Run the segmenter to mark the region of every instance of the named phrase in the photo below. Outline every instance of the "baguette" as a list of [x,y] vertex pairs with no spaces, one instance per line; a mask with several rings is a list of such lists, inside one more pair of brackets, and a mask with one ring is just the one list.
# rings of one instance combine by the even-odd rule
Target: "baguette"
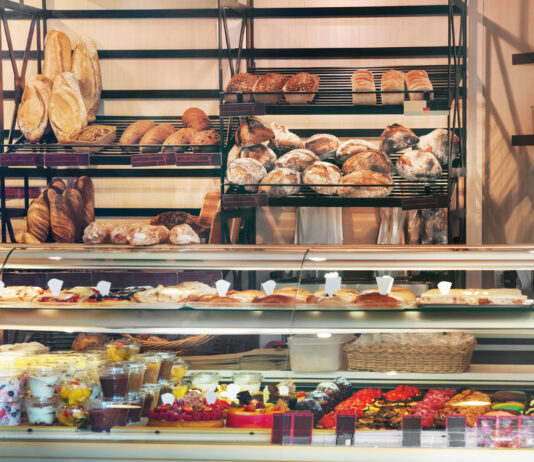
[[[128,126],[121,136],[119,143],[121,145],[129,145],[138,144],[142,137],[150,130],[156,126],[154,122],[150,120],[140,120],[135,122]],[[129,146],[121,146],[122,151],[131,151],[134,149]]]
[[82,96],[87,112],[88,123],[96,121],[96,113],[99,108],[102,85],[102,80],[100,67],[97,48],[93,40],[88,37],[82,37],[80,41],[75,48],[72,57],[72,71],[78,80]]
[[382,104],[387,105],[396,105],[403,104],[404,100],[405,82],[405,73],[395,70],[389,70],[382,75],[381,82],[381,92],[396,91],[400,93],[382,93]]
[[46,134],[49,129],[49,121],[48,114],[52,92],[52,81],[47,77],[43,75],[37,75],[27,80],[19,107],[18,118],[18,124],[22,133],[27,140],[32,143],[36,143]]
[[140,146],[140,152],[145,153],[156,152],[160,151],[160,147],[142,146],[145,145],[153,145],[162,144],[170,135],[176,131],[176,130],[172,125],[168,124],[162,124],[156,126],[145,133],[139,142]]
[[[373,74],[367,70],[356,70],[351,78],[352,90],[354,92],[372,92],[376,91]],[[364,94],[352,93],[353,105],[377,105],[377,100],[376,93],[362,93]]]
[[47,202],[42,198],[38,198],[33,200],[29,207],[27,214],[27,221],[28,231],[37,239],[41,242],[45,242],[48,237],[50,226],[50,211]]
[[55,242],[74,243],[75,241],[75,226],[72,218],[72,212],[63,196],[57,194],[50,197],[50,226],[52,237]]
[[66,34],[58,30],[51,30],[46,34],[44,49],[43,74],[49,78],[53,82],[58,75],[64,72],[70,72],[72,64],[71,61],[71,42]]

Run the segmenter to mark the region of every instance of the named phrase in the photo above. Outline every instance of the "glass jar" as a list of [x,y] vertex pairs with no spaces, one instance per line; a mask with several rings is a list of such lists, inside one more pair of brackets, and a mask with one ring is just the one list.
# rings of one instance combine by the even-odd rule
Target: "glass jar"
[[33,366],[28,373],[28,385],[31,396],[37,398],[51,398],[54,396],[58,384],[63,375],[63,371],[60,370],[59,367],[53,367]]
[[170,374],[170,379],[177,382],[181,382],[185,376],[189,367],[189,363],[181,358],[175,358],[173,362]]
[[257,393],[260,391],[263,375],[259,372],[236,372],[233,377],[233,382],[237,385],[243,390],[248,391],[252,395]]
[[58,402],[56,398],[41,398],[32,396],[25,398],[24,403],[29,424],[32,425],[52,425],[55,420]]
[[109,356],[112,361],[124,361],[129,360],[139,353],[141,345],[139,343],[126,339],[119,339],[106,345],[107,352]]
[[109,364],[102,366],[98,369],[99,378],[102,391],[104,398],[125,397],[128,391],[129,372],[127,367],[118,365],[115,363],[109,363]]
[[142,361],[146,365],[146,369],[144,375],[143,384],[148,383],[157,383],[162,360],[161,356],[154,354],[145,354],[139,355],[136,358],[137,361]]
[[214,391],[217,389],[219,382],[221,378],[220,374],[212,372],[200,372],[192,374],[191,382],[192,386],[201,390],[205,393],[210,391]]
[[177,355],[173,352],[165,352],[156,352],[156,354],[162,358],[161,364],[159,372],[158,379],[169,380],[171,377],[171,370],[173,366],[173,362]]

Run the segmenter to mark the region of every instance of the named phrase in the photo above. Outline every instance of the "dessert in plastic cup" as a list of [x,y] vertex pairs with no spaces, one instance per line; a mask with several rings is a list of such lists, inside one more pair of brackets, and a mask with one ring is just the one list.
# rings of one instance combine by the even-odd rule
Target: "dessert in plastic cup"
[[40,366],[31,368],[30,369],[28,375],[28,387],[32,397],[41,398],[51,398],[54,396],[58,384],[63,375],[61,370],[57,367],[46,367]]
[[91,430],[94,432],[109,432],[112,427],[117,425],[119,418],[119,408],[115,405],[113,405],[113,401],[109,400],[99,400],[89,404],[88,406],[89,418],[91,426]]
[[141,392],[145,393],[145,397],[143,405],[142,413],[142,417],[147,417],[147,411],[155,408],[157,404],[159,399],[161,385],[157,384],[144,384],[141,388]]
[[129,423],[141,421],[140,420],[146,393],[142,392],[137,393],[128,393],[125,399],[125,402],[128,406],[127,422]]
[[18,400],[19,396],[24,393],[24,375],[21,370],[15,369],[5,369],[0,372],[0,401],[6,402],[7,401]]
[[115,365],[113,362],[104,366],[101,366],[98,371],[102,393],[105,398],[122,397],[126,396],[128,389],[129,372],[127,367]]
[[181,398],[187,393],[189,386],[188,384],[184,382],[179,382],[181,383],[176,383],[171,387],[172,389],[172,394],[174,395],[175,399],[177,399]]
[[201,390],[205,393],[210,391],[214,391],[217,389],[219,382],[221,378],[220,374],[216,373],[208,372],[200,372],[192,375],[191,382],[192,386]]
[[24,401],[28,423],[31,425],[52,425],[55,421],[58,402],[57,398],[49,398],[27,397]]
[[264,376],[259,372],[236,372],[233,378],[236,385],[240,386],[241,389],[248,391],[252,395],[257,394],[260,390],[262,380]]
[[177,355],[173,352],[159,352],[159,351],[155,353],[160,356],[162,359],[158,377],[158,379],[169,380],[171,377],[171,370],[173,366],[173,363]]
[[180,358],[176,358],[173,362],[170,374],[170,379],[177,382],[181,382],[185,376],[187,372],[189,365],[186,361]]
[[146,366],[146,368],[143,380],[143,384],[148,383],[157,383],[162,360],[161,356],[154,354],[143,354],[136,357],[136,361],[142,361]]
[[141,345],[138,343],[125,339],[119,339],[106,345],[107,352],[111,360],[116,361],[122,361],[129,360],[139,353]]
[[20,425],[21,421],[22,413],[22,404],[18,397],[14,400],[4,401],[0,401],[0,426],[16,426]]
[[94,384],[87,382],[81,382],[77,380],[70,380],[66,379],[58,387],[58,392],[59,396],[69,404],[80,404],[87,403],[91,396]]
[[66,426],[72,427],[83,428],[87,426],[89,421],[89,416],[88,412],[83,405],[79,404],[61,404],[57,409],[56,415],[59,423]]
[[125,365],[127,367],[129,375],[128,384],[128,393],[135,393],[139,392],[142,385],[144,376],[146,369],[146,364],[139,362],[126,362]]

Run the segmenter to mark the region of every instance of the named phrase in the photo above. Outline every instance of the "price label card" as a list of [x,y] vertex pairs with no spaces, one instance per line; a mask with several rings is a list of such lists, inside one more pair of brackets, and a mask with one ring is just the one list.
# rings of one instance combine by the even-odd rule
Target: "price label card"
[[402,447],[421,447],[421,438],[422,424],[420,416],[402,416]]
[[61,290],[63,285],[63,281],[58,279],[53,278],[55,279],[50,279],[48,282],[48,286],[53,296],[56,297],[58,296]]
[[252,103],[225,103],[220,105],[220,116],[242,116],[265,115],[265,104],[261,102],[254,102]]
[[447,443],[448,447],[465,447],[466,443],[466,415],[447,415],[446,418],[446,431]]
[[203,166],[210,167],[219,167],[221,164],[221,153],[209,153],[195,154],[188,153],[190,154],[176,154],[175,162],[176,161],[176,166],[187,167]]
[[89,153],[64,153],[62,154],[45,154],[45,161],[44,159],[45,166],[51,167],[58,166],[89,166]]
[[354,441],[354,437],[356,424],[356,419],[354,415],[336,415],[336,446],[352,446]]
[[175,399],[173,394],[171,393],[165,393],[161,395],[161,400],[163,405],[167,405],[168,404],[172,405],[173,404]]
[[519,421],[519,443],[520,447],[527,448],[534,448],[534,416],[530,416],[520,416]]
[[337,272],[331,272],[333,273],[329,273],[325,274],[325,292],[326,290],[328,297],[332,297],[335,291],[339,290],[341,286],[341,278]]
[[107,281],[102,280],[97,283],[96,288],[99,291],[102,296],[108,296],[111,287],[111,283]]
[[215,285],[219,296],[221,297],[225,297],[231,285],[231,283],[225,280],[221,279],[221,280],[216,281]]
[[291,441],[293,445],[311,445],[312,441],[312,435],[313,429],[314,417],[312,413],[292,413],[292,437]]
[[272,295],[274,291],[276,286],[276,282],[272,280],[269,280],[262,283],[262,288],[266,295]]
[[44,154],[22,154],[18,153],[16,154],[0,154],[0,167],[21,166],[33,166],[42,167],[44,164]]
[[497,416],[478,416],[477,419],[477,446],[480,447],[490,448],[495,447],[496,443],[497,435]]
[[287,445],[291,444],[291,437],[292,415],[291,413],[273,413],[273,423],[271,437],[271,444]]
[[518,438],[519,440],[518,423],[519,425],[518,416],[498,416],[497,421],[497,447],[510,448],[518,447],[519,443]]
[[0,293],[2,292],[5,286],[4,282],[0,280]]
[[153,154],[131,154],[131,166],[135,167],[167,166],[174,165],[176,164],[176,157],[174,153],[157,153]]

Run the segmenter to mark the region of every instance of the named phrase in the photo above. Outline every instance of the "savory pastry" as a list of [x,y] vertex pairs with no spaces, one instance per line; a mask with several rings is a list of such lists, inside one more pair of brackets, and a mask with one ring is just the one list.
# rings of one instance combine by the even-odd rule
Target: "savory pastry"
[[243,147],[247,147],[256,145],[274,138],[274,133],[271,127],[256,117],[250,117],[238,127],[235,136],[235,141],[238,146]]
[[276,154],[268,147],[262,144],[261,144],[241,149],[239,157],[244,158],[249,158],[254,159],[260,162],[265,168],[267,172],[271,171],[274,167],[277,160]]
[[182,116],[182,120],[184,127],[188,128],[192,128],[198,131],[207,130],[211,128],[211,123],[206,113],[199,108],[193,107],[187,109]]
[[263,193],[270,197],[285,197],[299,193],[300,187],[300,172],[287,168],[276,168],[270,172],[261,180],[261,184],[259,187],[259,193]]
[[377,105],[377,100],[376,93],[371,93],[376,91],[373,74],[370,71],[361,69],[354,72],[351,78],[352,90],[353,91],[352,100],[354,105]]
[[132,224],[126,224],[115,226],[112,230],[110,234],[110,242],[114,244],[128,244],[127,236],[130,231],[135,228],[142,226],[142,223],[134,223]]
[[439,289],[430,289],[419,296],[419,303],[428,304],[477,304],[476,290],[462,289],[450,289],[447,294],[442,294]]
[[273,294],[269,295],[258,297],[253,300],[253,303],[257,304],[266,305],[288,306],[288,307],[296,304],[296,299],[291,296],[280,294]]
[[274,290],[272,295],[283,295],[295,298],[300,302],[306,302],[307,297],[313,293],[308,290],[301,287],[291,286],[286,286]]
[[180,225],[176,226],[170,230],[169,235],[169,240],[171,244],[179,245],[194,244],[200,244],[200,239],[198,235],[189,225],[184,223]]
[[27,220],[28,232],[41,242],[45,242],[48,237],[50,226],[50,215],[49,206],[46,200],[42,198],[37,198],[32,201],[29,207],[27,214]]
[[378,150],[378,147],[374,143],[361,139],[351,139],[342,143],[338,148],[335,155],[336,161],[342,165],[346,160],[355,155],[368,150]]
[[338,194],[343,197],[362,198],[373,198],[386,197],[392,192],[394,183],[392,178],[386,173],[368,170],[358,170],[344,176],[339,183]]
[[86,244],[104,244],[110,242],[110,234],[113,229],[113,225],[111,223],[99,222],[94,221],[87,226],[84,231],[83,238],[83,242]]
[[67,206],[71,212],[71,216],[75,231],[75,242],[80,241],[82,237],[84,224],[84,208],[83,199],[81,194],[76,188],[70,187],[63,192],[63,196]]
[[282,91],[289,78],[283,75],[275,73],[267,73],[259,78],[254,85],[253,89],[254,95],[254,99],[257,101],[263,102],[267,104],[273,104],[282,100]]
[[138,144],[142,137],[150,130],[156,126],[154,122],[150,120],[139,120],[129,125],[123,133],[119,141],[122,150],[127,151],[132,151],[134,147],[130,146],[123,146],[126,145],[134,145]]
[[205,294],[217,294],[217,289],[205,283],[198,281],[185,281],[177,285],[177,288],[188,290],[192,290],[197,292],[202,295]]
[[193,139],[197,132],[197,131],[191,128],[181,128],[167,137],[164,142],[163,151],[166,152],[182,152],[186,149],[182,146],[166,146],[169,145],[187,145],[191,144]]
[[249,73],[240,73],[234,75],[227,84],[223,91],[226,93],[238,93],[236,94],[226,94],[224,99],[228,102],[236,102],[240,97],[244,103],[252,100],[252,93],[254,85],[260,77]]
[[416,91],[421,92],[421,91],[429,93],[429,97],[432,101],[434,99],[433,88],[432,84],[425,70],[414,70],[406,73],[406,85],[408,92],[410,100],[414,101],[417,100],[425,100],[425,93],[410,93]]
[[176,131],[175,127],[170,124],[161,124],[152,128],[145,133],[142,137],[139,143],[140,147],[140,153],[146,153],[157,152],[162,149],[158,146],[153,147],[149,145],[158,145],[163,143],[170,135]]
[[63,195],[55,193],[56,194],[49,195],[50,207],[50,227],[52,239],[56,242],[65,243],[75,243],[76,231],[73,219],[73,213]]
[[278,155],[282,155],[294,149],[304,148],[304,144],[298,135],[289,131],[287,127],[283,125],[276,122],[271,122],[270,126],[274,133],[274,137],[269,141],[269,145]]
[[168,229],[164,226],[142,225],[141,226],[134,228],[128,232],[126,239],[130,245],[139,246],[143,246],[159,244],[165,242],[169,235]]
[[197,299],[198,302],[207,303],[215,305],[225,305],[230,306],[235,305],[241,303],[239,299],[228,296],[220,296],[216,294],[211,295],[203,295]]
[[94,191],[94,186],[92,181],[89,177],[85,176],[81,176],[74,182],[73,187],[79,191],[82,196],[84,209],[83,216],[83,227],[94,221],[95,216],[94,209],[95,202]]
[[[305,72],[301,72],[290,77],[283,88],[285,98],[288,103],[293,104],[309,103],[314,99],[319,87],[320,78]],[[303,92],[303,94],[296,94],[292,92]]]
[[22,134],[30,143],[36,143],[46,134],[49,129],[49,118],[48,114],[52,92],[52,81],[44,75],[36,75],[26,81],[24,90],[19,107],[18,116],[18,124]]
[[58,30],[51,30],[46,34],[44,49],[43,74],[53,82],[58,75],[64,72],[71,72],[71,42],[66,34]]
[[366,290],[359,295],[356,303],[374,306],[396,306],[402,304],[415,302],[416,298],[412,291],[406,288],[395,286],[393,286],[388,294],[381,294],[377,288]]
[[366,150],[354,155],[344,162],[342,168],[343,173],[346,175],[356,171],[364,170],[368,170],[390,174],[393,172],[394,168],[392,163],[388,156],[381,151],[377,150]]
[[380,142],[380,150],[384,151],[387,154],[398,152],[413,146],[419,142],[419,138],[408,128],[396,123],[394,124],[388,125],[381,135]]
[[328,134],[316,134],[309,138],[305,143],[305,149],[310,150],[318,156],[320,160],[323,160],[334,155],[341,144],[341,142],[336,136]]
[[190,143],[192,145],[191,150],[194,152],[200,151],[201,152],[209,152],[214,150],[213,146],[219,144],[220,140],[220,135],[218,131],[213,129],[208,129],[210,130],[197,131],[193,136]]
[[277,160],[276,164],[276,168],[287,168],[295,170],[299,172],[303,172],[307,168],[320,160],[313,152],[306,149],[295,149],[283,155]]
[[[337,186],[341,180],[342,176],[340,169],[332,164],[324,162],[315,162],[314,164],[307,168],[303,173],[302,179],[304,184],[310,185],[313,190],[320,194],[327,195],[334,195],[337,191]],[[312,186],[314,185],[333,185],[331,186]]]
[[361,292],[355,289],[341,288],[339,290],[335,290],[332,297],[328,297],[328,293],[324,289],[318,290],[311,295],[307,296],[306,303],[311,304],[317,304],[326,305],[330,304],[327,300],[334,300],[332,304],[346,304],[355,303],[357,299]]
[[428,134],[420,137],[417,146],[418,149],[432,152],[439,161],[441,165],[447,165],[449,158],[449,146],[451,138],[453,143],[451,155],[451,159],[453,159],[459,154],[459,138],[451,132],[450,133],[445,129],[436,129]]
[[102,87],[102,80],[100,67],[97,48],[93,40],[88,37],[81,37],[79,42],[76,46],[72,55],[72,71],[79,83],[81,93],[87,112],[87,116],[88,122],[94,122],[96,119],[96,113],[99,106]]
[[410,150],[400,156],[396,163],[396,169],[399,176],[408,180],[417,181],[423,181],[440,177],[442,173],[441,165],[435,156],[430,151]]
[[446,403],[444,407],[436,412],[434,416],[435,422],[444,426],[447,415],[466,415],[466,423],[468,427],[475,427],[476,423],[477,417],[482,415],[491,410],[491,400],[488,394],[480,392],[467,389],[459,393]]
[[526,302],[527,296],[523,295],[519,289],[480,289],[477,294],[477,304],[481,305],[496,304],[508,304],[512,305],[517,304],[522,304]]
[[75,76],[70,72],[63,72],[55,78],[53,85],[49,111],[49,115],[50,123],[58,142],[62,144],[75,142],[80,132],[87,124],[87,113],[78,82]]
[[[400,105],[404,103],[405,89],[405,75],[403,72],[396,70],[390,70],[383,73],[381,78],[382,104],[387,105]],[[389,92],[399,92],[397,93],[387,93]]]
[[234,291],[230,291],[226,294],[242,303],[251,303],[257,298],[265,296],[264,292],[258,290],[250,289],[251,290]]
[[265,176],[267,172],[263,165],[257,160],[249,158],[240,158],[231,162],[228,167],[226,173],[226,178],[229,183],[240,185],[245,185],[245,190],[252,192],[256,191],[257,187],[253,185],[258,185]]

